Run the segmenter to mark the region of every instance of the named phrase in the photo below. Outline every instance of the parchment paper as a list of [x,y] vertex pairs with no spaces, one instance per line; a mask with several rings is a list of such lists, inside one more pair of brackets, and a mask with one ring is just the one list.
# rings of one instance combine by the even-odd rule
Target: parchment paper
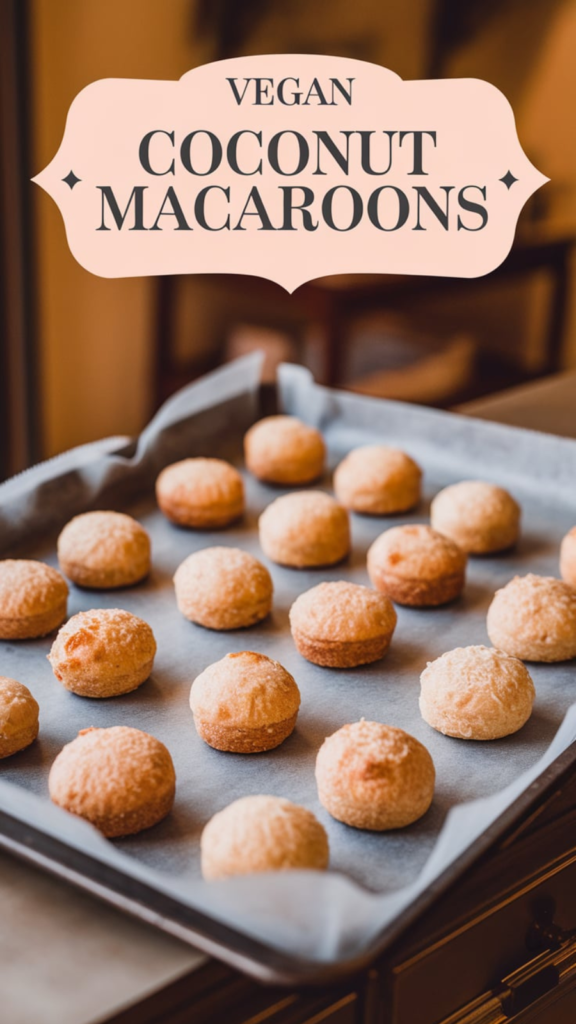
[[[321,427],[329,445],[331,467],[355,445],[379,441],[405,447],[424,467],[424,502],[414,514],[384,518],[352,517],[353,553],[349,561],[332,569],[304,572],[269,565],[276,592],[271,619],[251,630],[217,633],[192,625],[177,612],[171,580],[177,565],[194,549],[215,544],[241,546],[262,558],[257,535],[257,514],[282,491],[260,484],[245,474],[248,511],[241,525],[213,533],[186,531],[170,525],[155,508],[152,483],[161,466],[187,455],[222,455],[241,463],[241,437],[257,414],[260,357],[244,358],[191,386],[168,402],[137,441],[117,437],[73,451],[0,486],[0,544],[3,557],[14,552],[56,563],[54,541],[59,528],[77,511],[91,507],[127,509],[152,533],[154,569],[149,580],[137,587],[106,594],[70,589],[69,614],[93,607],[124,607],[150,622],[159,646],[153,677],[135,693],[109,700],[90,700],[69,694],[55,681],[46,658],[53,638],[0,645],[0,674],[15,677],[30,687],[41,705],[40,740],[27,750],[0,763],[0,806],[172,895],[283,949],[324,962],[354,954],[416,897],[576,737],[575,664],[529,666],[538,692],[533,717],[518,735],[491,743],[464,742],[440,736],[423,722],[418,711],[419,676],[427,661],[456,646],[488,642],[485,615],[494,591],[519,571],[557,575],[559,539],[576,521],[576,443],[397,403],[383,402],[320,389],[302,368],[284,366],[279,379],[283,408]],[[492,479],[510,488],[523,506],[523,534],[517,551],[496,557],[471,559],[464,598],[446,608],[425,611],[401,608],[391,650],[381,663],[342,673],[310,665],[296,653],[288,627],[288,610],[297,595],[322,580],[344,578],[367,584],[366,548],[382,530],[397,523],[427,521],[430,498],[447,483],[468,477]],[[46,775],[56,754],[82,727],[127,724],[152,732],[170,748],[178,779],[175,810],[163,823],[141,835],[111,843],[49,802]],[[437,767],[437,789],[430,813],[408,829],[380,835],[356,831],[332,820],[318,803],[314,778],[315,753],[326,735],[360,716],[404,727],[428,746]],[[187,699],[194,676],[229,651],[253,649],[277,658],[297,679],[303,701],[295,733],[276,751],[253,756],[226,754],[210,749],[196,735]],[[200,877],[198,839],[209,816],[239,796],[259,792],[285,796],[314,810],[329,832],[332,871],[324,876],[306,873],[253,877],[206,885]],[[330,489],[330,474],[320,486]]]

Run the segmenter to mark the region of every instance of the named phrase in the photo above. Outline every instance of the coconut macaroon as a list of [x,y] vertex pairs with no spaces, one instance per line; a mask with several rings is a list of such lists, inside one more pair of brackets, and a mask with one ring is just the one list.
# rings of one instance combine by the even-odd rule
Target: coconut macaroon
[[302,491],[277,498],[262,513],[259,520],[260,543],[265,554],[273,561],[282,565],[298,568],[327,566],[339,562],[348,554],[350,547],[350,531],[348,515],[345,509],[329,495],[320,491]]
[[507,736],[520,730],[530,717],[535,696],[534,684],[527,669],[520,660],[501,651],[480,646],[471,646],[450,651],[428,664],[421,677],[420,711],[425,721],[436,730],[448,736],[472,740],[492,740]]
[[300,692],[294,679],[278,662],[256,652],[246,651],[230,654],[205,669],[193,682],[190,695],[190,703],[197,731],[205,742],[218,750],[241,753],[254,753],[266,751],[277,747],[293,732],[300,704]]
[[560,573],[565,582],[576,589],[576,527],[573,527],[563,539],[560,551]]
[[5,758],[27,747],[36,739],[39,729],[39,705],[28,688],[21,683],[7,677],[0,677],[0,758]]
[[284,415],[266,417],[253,425],[245,435],[244,444],[246,465],[250,472],[263,481],[281,485],[295,485],[306,484],[318,479],[323,473],[326,451],[321,433],[316,429],[304,423],[296,417]]
[[89,821],[106,836],[112,838],[136,833],[153,826],[165,817],[173,806],[176,778],[171,756],[164,744],[152,736],[138,729],[121,726],[94,728],[82,730],[74,740],[66,745],[56,758],[51,768],[48,781],[50,797],[54,803],[66,810]]
[[451,538],[466,552],[472,554],[488,554],[507,550],[515,544],[519,535],[521,509],[509,492],[502,488],[484,481],[464,481],[445,488],[436,495],[431,504],[431,524],[433,528]]
[[343,581],[322,583],[300,595],[290,609],[290,625],[295,644],[300,654],[309,661],[319,665],[336,668],[349,668],[376,661],[383,657],[389,647],[398,617],[389,598],[367,587]]
[[212,547],[193,552],[177,569],[174,580],[178,608],[187,619],[202,626],[216,630],[229,630],[248,627],[265,618],[272,609],[273,584],[270,574],[258,559],[241,549],[225,547]]
[[39,561],[20,559],[0,560],[0,639],[27,639],[45,636],[61,625],[67,614],[68,587],[61,574],[55,569]]
[[488,610],[487,621],[488,635],[493,645],[509,654],[527,661],[544,662],[556,662],[576,658],[576,591],[567,583],[554,578],[529,574],[522,577],[516,576],[503,588],[497,591]]
[[198,529],[212,529],[225,527],[239,518],[244,513],[244,487],[241,475],[233,466],[224,460],[213,458],[189,458],[168,466],[160,474],[156,482],[156,497],[160,509],[169,520],[181,526]]
[[381,534],[370,547],[367,558],[368,571],[372,584],[398,604],[420,607],[439,606],[455,599],[462,593],[465,583],[467,556],[455,542],[428,526],[419,524],[394,527]]
[[288,870],[325,870],[329,860],[328,838],[323,827],[309,810],[282,798],[256,794],[238,799],[213,816],[204,829],[201,838],[201,865],[205,880],[217,880],[237,875]]
[[113,697],[133,691],[151,675],[156,651],[156,643],[152,629],[146,622],[125,610],[117,609],[99,609],[75,614],[60,630],[48,656],[55,676],[65,688],[81,696],[96,698]]
[[112,511],[94,511],[75,516],[63,529],[58,539],[57,550],[61,569],[68,578],[80,586],[91,589],[113,589],[132,585],[144,579],[150,571],[151,557],[151,547],[149,535],[143,527],[129,515]]
[[360,447],[350,452],[338,466],[334,475],[334,489],[337,498],[345,508],[361,513],[373,515],[388,515],[407,511],[415,507],[420,500],[422,472],[417,463],[403,451],[386,446],[374,445]]
[[405,827],[425,814],[432,801],[435,782],[435,768],[429,752],[418,740],[401,729],[379,723],[362,720],[344,726],[325,740],[318,754],[316,764],[316,778],[320,802],[334,818],[348,825],[361,829],[381,831]]

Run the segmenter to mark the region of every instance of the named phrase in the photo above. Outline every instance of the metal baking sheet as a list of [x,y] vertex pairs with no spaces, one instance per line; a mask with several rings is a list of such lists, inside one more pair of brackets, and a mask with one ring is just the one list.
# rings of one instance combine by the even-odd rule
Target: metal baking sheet
[[[68,693],[55,681],[46,657],[53,638],[0,645],[0,673],[25,682],[41,704],[41,731],[38,743],[0,765],[0,823],[7,845],[22,846],[22,828],[28,827],[28,853],[60,863],[64,874],[94,883],[94,864],[115,875],[114,891],[130,908],[213,951],[215,921],[229,929],[225,945],[249,969],[271,948],[284,964],[302,958],[319,966],[354,961],[460,857],[473,850],[495,821],[576,738],[575,664],[530,666],[538,694],[532,719],[517,735],[490,743],[463,742],[441,736],[424,723],[418,711],[419,675],[427,662],[456,646],[489,642],[484,624],[493,591],[519,572],[557,575],[560,537],[576,522],[576,443],[406,405],[340,394],[318,387],[301,367],[283,367],[279,387],[282,407],[321,427],[328,442],[331,468],[355,445],[379,441],[404,447],[424,468],[424,498],[416,512],[398,517],[352,517],[353,552],[346,562],[330,569],[299,571],[268,564],[276,590],[271,618],[251,629],[217,634],[187,622],[176,610],[172,579],[176,567],[193,550],[215,544],[239,546],[265,560],[258,545],[257,516],[283,490],[262,485],[246,474],[247,513],[239,525],[213,533],[182,530],[166,522],[155,506],[152,484],[161,466],[189,454],[221,455],[241,464],[241,436],[258,414],[259,358],[246,358],[185,390],[168,403],[135,444],[116,438],[66,455],[0,486],[1,555],[16,553],[55,563],[55,538],[61,525],[80,509],[113,507],[131,512],[151,532],[154,570],[148,580],[137,587],[105,594],[71,588],[68,614],[93,607],[124,607],[150,622],[159,644],[153,677],[134,693],[108,700],[91,700]],[[287,615],[295,596],[324,579],[347,579],[366,584],[366,548],[383,529],[398,523],[427,521],[431,497],[447,483],[470,477],[490,479],[509,487],[524,507],[522,539],[516,550],[497,557],[471,559],[464,598],[447,607],[429,610],[398,608],[398,627],[385,660],[353,671],[328,670],[309,664],[295,652]],[[84,727],[129,724],[154,734],[170,748],[178,777],[175,810],[162,824],[137,836],[109,843],[89,826],[52,806],[47,795],[47,772],[58,751]],[[332,820],[318,802],[314,778],[315,755],[324,738],[343,724],[363,717],[404,727],[429,747],[437,769],[437,790],[429,814],[406,830],[381,834],[357,831]],[[314,810],[329,832],[332,871],[326,876],[304,873],[246,878],[208,885],[201,880],[198,840],[209,817],[238,796],[260,792],[285,796]],[[256,650],[278,659],[295,676],[303,696],[296,731],[278,750],[251,756],[221,753],[206,746],[196,734],[187,700],[192,680],[228,651]],[[48,857],[42,842],[58,844],[59,854]],[[146,892],[130,901],[130,883]],[[249,937],[257,944],[250,957],[245,953]],[[184,911],[200,914],[193,926]],[[330,490],[330,472],[319,486]]]

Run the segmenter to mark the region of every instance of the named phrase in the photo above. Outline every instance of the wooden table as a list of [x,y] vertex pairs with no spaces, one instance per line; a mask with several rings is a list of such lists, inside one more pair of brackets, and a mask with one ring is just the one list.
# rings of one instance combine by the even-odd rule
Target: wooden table
[[[214,1020],[213,1024],[271,1020],[280,1024],[302,1021],[344,1024],[385,1019],[371,1010],[373,975],[364,976],[361,983],[330,992],[289,993],[260,988],[170,937],[125,916],[73,888],[6,855],[0,853],[0,1019],[3,1024],[95,1024],[106,1020],[126,1024],[170,1020],[170,1024]],[[460,412],[576,437],[576,373],[569,373],[474,403]],[[550,1015],[545,1021],[576,1019]],[[180,1012],[170,1010],[181,1005]]]
[[555,375],[538,382],[526,384],[492,396],[476,400],[458,408],[458,411],[472,416],[521,427],[527,427],[548,433],[576,438],[576,371],[571,371]]

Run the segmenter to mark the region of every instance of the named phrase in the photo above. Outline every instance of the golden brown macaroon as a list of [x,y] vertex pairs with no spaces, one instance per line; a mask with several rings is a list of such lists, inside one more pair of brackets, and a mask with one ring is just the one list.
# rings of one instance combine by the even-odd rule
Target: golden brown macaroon
[[554,578],[529,574],[522,577],[516,576],[503,588],[497,591],[488,610],[487,621],[488,635],[494,647],[523,660],[539,662],[558,662],[576,657],[576,591],[565,582]]
[[416,739],[401,729],[374,722],[362,720],[357,723],[346,725],[325,740],[318,754],[316,764],[316,778],[320,802],[334,818],[356,828],[379,831],[401,828],[411,824],[425,814],[432,802],[435,780],[434,764],[428,750]]
[[349,668],[379,660],[388,650],[398,617],[389,598],[367,587],[343,581],[322,583],[300,595],[290,609],[290,622],[293,639],[300,654],[309,661],[319,665],[335,668]]
[[242,478],[238,471],[226,461],[213,458],[189,458],[166,467],[160,474],[156,482],[156,496],[160,509],[169,520],[181,526],[198,529],[215,529],[224,527],[241,517],[244,511],[244,487]]
[[202,739],[215,749],[240,753],[255,753],[270,750],[278,746],[293,732],[300,704],[300,692],[294,679],[279,663],[259,653],[246,651],[230,654],[207,668],[195,679],[191,689],[190,702],[196,728]]
[[453,600],[461,594],[465,583],[467,557],[454,541],[427,526],[418,524],[394,527],[381,534],[369,548],[367,560],[368,572],[373,585],[398,604],[420,607],[439,606]]
[[251,626],[265,618],[272,609],[273,584],[269,572],[254,556],[237,548],[221,547],[212,547],[193,552],[177,569],[174,580],[178,608],[187,619],[202,626],[216,630],[231,630]]
[[57,570],[39,561],[19,559],[0,560],[0,639],[27,639],[45,636],[62,624],[66,617],[67,609],[68,588],[66,582]]
[[129,515],[112,511],[94,511],[75,516],[63,529],[58,539],[58,557],[61,569],[69,579],[80,586],[90,589],[114,589],[133,585],[146,577],[150,570],[151,548],[149,535],[141,525]]
[[560,552],[560,573],[565,582],[576,589],[576,527],[573,527],[563,539]]
[[207,881],[255,873],[290,870],[325,870],[328,864],[329,856],[328,839],[324,828],[310,811],[285,799],[271,796],[257,795],[240,798],[213,816],[204,829],[201,838],[201,862],[203,876]]
[[245,458],[247,467],[259,480],[282,485],[295,485],[306,484],[318,479],[323,473],[325,458],[325,446],[321,433],[316,429],[304,423],[296,417],[284,415],[266,417],[253,425],[246,434],[244,440]]
[[114,726],[107,728],[91,728],[80,731],[76,739],[66,745],[55,759],[49,774],[49,793],[53,802],[71,813],[87,820],[109,838],[130,835],[151,827],[163,819],[172,809],[175,792],[175,774],[172,759],[168,750],[159,740],[140,730],[123,726]]
[[37,738],[39,727],[39,705],[28,688],[24,685],[10,678],[0,676],[0,758],[5,758],[29,746]]
[[259,519],[260,543],[265,554],[273,561],[282,565],[298,568],[327,566],[339,562],[348,554],[350,547],[350,532],[348,515],[345,509],[326,493],[319,491],[302,491],[279,497],[266,508]]
[[373,515],[387,515],[407,511],[415,507],[420,501],[422,471],[416,462],[403,451],[382,445],[371,445],[357,448],[350,452],[338,466],[334,475],[334,489],[337,498],[345,508],[361,513]]
[[535,688],[527,669],[520,660],[501,651],[481,646],[471,646],[450,651],[428,664],[421,677],[420,711],[425,721],[436,730],[448,736],[472,740],[491,740],[507,736],[520,730],[530,717],[535,696]]
[[156,642],[151,628],[146,622],[125,610],[115,609],[97,609],[76,614],[60,629],[48,657],[55,676],[67,689],[79,695],[94,698],[105,698],[127,693],[135,689],[150,676],[156,652]]
[[451,538],[466,552],[472,554],[488,554],[507,550],[515,544],[519,535],[521,508],[514,499],[505,489],[484,481],[463,481],[441,490],[433,500],[431,506],[431,524],[433,528]]

